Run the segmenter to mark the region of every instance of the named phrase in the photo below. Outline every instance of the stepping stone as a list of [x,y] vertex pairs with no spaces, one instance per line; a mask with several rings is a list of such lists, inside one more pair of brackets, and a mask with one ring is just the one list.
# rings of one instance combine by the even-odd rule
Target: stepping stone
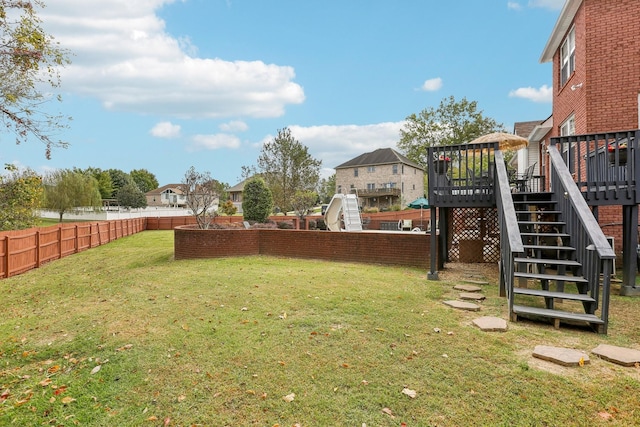
[[453,308],[469,311],[479,311],[481,307],[475,304],[461,301],[453,300],[443,301],[444,304],[449,306]]
[[507,324],[506,320],[497,317],[485,316],[473,320],[473,323],[483,331],[492,332],[503,332],[507,330]]
[[608,361],[627,367],[634,366],[638,363],[640,363],[640,351],[632,349],[604,344],[600,344],[596,348],[592,350],[592,353]]
[[539,345],[534,348],[533,356],[538,358],[556,363],[565,366],[579,366],[581,358],[585,365],[590,362],[587,354],[581,351],[573,349]]
[[489,283],[487,281],[471,279],[463,279],[463,282],[468,284],[481,285],[488,285]]
[[483,294],[475,293],[459,293],[459,298],[463,300],[470,300],[481,301],[485,299],[486,298]]
[[478,292],[482,290],[482,288],[480,287],[468,284],[460,284],[454,286],[454,290],[458,290],[466,292]]

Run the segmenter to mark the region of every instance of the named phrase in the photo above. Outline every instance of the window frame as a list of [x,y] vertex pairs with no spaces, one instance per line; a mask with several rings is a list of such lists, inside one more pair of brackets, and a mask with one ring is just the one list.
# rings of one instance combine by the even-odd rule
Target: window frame
[[568,82],[575,71],[575,25],[568,33],[561,45],[559,53],[560,57],[559,65],[560,73],[560,87],[562,87]]

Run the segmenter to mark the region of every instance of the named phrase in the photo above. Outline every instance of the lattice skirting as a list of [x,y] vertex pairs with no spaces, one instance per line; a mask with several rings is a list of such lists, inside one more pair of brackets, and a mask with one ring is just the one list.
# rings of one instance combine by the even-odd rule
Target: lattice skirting
[[500,258],[500,237],[497,208],[453,208],[449,210],[448,226],[448,253],[449,261],[454,261],[471,263],[498,262]]

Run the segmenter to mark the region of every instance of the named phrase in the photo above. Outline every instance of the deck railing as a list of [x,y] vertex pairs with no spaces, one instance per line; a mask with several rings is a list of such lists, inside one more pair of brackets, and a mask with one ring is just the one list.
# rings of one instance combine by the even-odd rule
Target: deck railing
[[566,233],[570,235],[575,252],[576,260],[587,268],[582,273],[589,283],[589,293],[601,309],[600,318],[605,321],[603,333],[606,333],[608,315],[609,297],[612,270],[615,254],[579,189],[575,184],[571,171],[565,164],[565,160],[558,149],[559,145],[552,145],[548,150],[551,169],[551,185],[555,199],[562,214],[563,220],[566,224]]
[[501,256],[500,269],[500,295],[508,297],[509,313],[512,313],[513,303],[512,291],[514,284],[514,272],[515,264],[514,259],[521,256],[524,257],[524,248],[518,224],[515,208],[511,194],[511,190],[507,171],[502,152],[498,150],[495,153],[495,191],[500,233],[500,252]]
[[447,207],[471,206],[478,207],[487,207],[495,205],[494,186],[494,154],[498,147],[498,143],[478,143],[431,147],[428,148],[428,156],[430,160],[428,166],[429,193],[428,199],[434,206]]
[[579,189],[590,205],[607,204],[636,204],[640,202],[639,191],[636,185],[640,180],[640,151],[638,147],[640,140],[640,130],[630,130],[618,132],[576,135],[551,138],[551,146],[556,146]]

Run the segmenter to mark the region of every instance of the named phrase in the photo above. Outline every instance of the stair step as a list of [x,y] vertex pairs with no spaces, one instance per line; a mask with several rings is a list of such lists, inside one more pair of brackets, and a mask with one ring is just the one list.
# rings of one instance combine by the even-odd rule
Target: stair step
[[561,292],[549,291],[538,289],[521,288],[515,287],[513,291],[515,294],[559,299],[580,301],[583,302],[596,302],[593,298],[587,294],[578,294]]
[[522,246],[526,249],[543,250],[558,250],[571,251],[575,251],[575,248],[568,246],[556,246],[534,245],[529,245],[525,244]]
[[520,315],[521,314],[526,315],[526,314],[546,317],[548,318],[587,322],[593,324],[604,324],[604,321],[595,315],[583,313],[577,313],[564,311],[517,305],[514,305],[512,310],[514,314]]
[[570,237],[570,235],[565,233],[534,233],[524,232],[519,234],[521,234],[521,236],[533,237],[537,236],[542,237],[559,237],[566,238]]
[[538,210],[531,211],[529,210],[519,210],[521,211],[516,211],[516,214],[553,214],[555,215],[563,213],[560,211]]
[[518,277],[530,279],[545,280],[549,280],[569,282],[580,283],[588,283],[588,280],[583,277],[579,276],[560,275],[554,274],[533,273],[521,272],[514,272],[514,277]]
[[564,260],[550,259],[528,258],[522,258],[516,257],[518,258],[514,258],[514,262],[519,263],[541,264],[558,265],[563,265],[573,267],[580,267],[582,263],[572,260]]
[[518,224],[523,225],[566,225],[566,223],[561,221],[518,221]]

